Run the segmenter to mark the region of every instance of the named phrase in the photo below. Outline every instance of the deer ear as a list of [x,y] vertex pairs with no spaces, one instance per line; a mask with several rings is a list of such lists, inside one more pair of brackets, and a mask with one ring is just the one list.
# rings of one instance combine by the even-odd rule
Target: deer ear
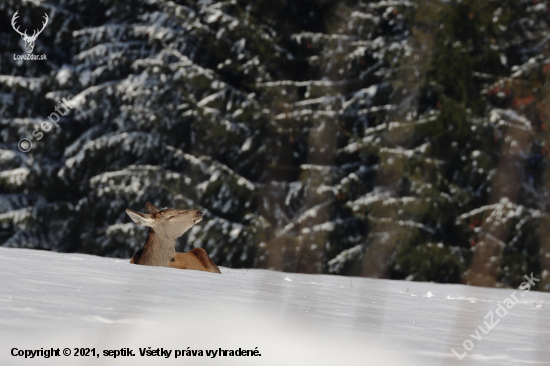
[[129,209],[126,209],[126,212],[135,223],[141,226],[151,226],[155,221],[155,219],[149,214],[145,214],[139,213]]
[[155,214],[160,212],[160,210],[154,205],[148,202],[146,202],[145,207],[145,212],[149,214]]

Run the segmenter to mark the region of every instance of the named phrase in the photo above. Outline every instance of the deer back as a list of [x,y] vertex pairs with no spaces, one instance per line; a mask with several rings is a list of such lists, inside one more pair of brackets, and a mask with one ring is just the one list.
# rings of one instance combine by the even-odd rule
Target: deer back
[[176,252],[175,255],[174,260],[169,262],[169,267],[183,269],[190,269],[195,270],[206,271],[214,273],[222,273],[219,269],[209,256],[205,250],[201,248],[193,248],[190,252],[186,253],[182,253]]

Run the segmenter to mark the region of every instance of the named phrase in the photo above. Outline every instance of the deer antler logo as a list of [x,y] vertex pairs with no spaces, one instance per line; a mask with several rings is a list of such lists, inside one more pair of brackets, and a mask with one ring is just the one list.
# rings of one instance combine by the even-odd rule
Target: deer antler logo
[[21,35],[22,39],[24,40],[27,53],[32,53],[37,38],[42,32],[46,26],[48,22],[49,18],[46,12],[44,15],[45,21],[43,22],[42,29],[38,31],[39,30],[34,30],[33,35],[29,36],[26,34],[27,30],[23,33],[19,31],[19,27],[16,28],[16,20],[19,16],[18,15],[18,11],[12,16],[12,21],[11,23],[14,30]]

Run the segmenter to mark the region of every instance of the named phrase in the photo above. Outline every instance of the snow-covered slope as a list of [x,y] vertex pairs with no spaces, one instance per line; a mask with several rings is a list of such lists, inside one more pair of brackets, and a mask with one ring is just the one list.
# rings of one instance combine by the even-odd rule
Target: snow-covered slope
[[[165,268],[130,265],[128,261],[77,254],[65,254],[33,250],[0,248],[0,365],[11,365],[281,365],[550,365],[550,314],[550,295],[544,293],[515,291],[519,301],[487,335],[477,330],[482,339],[477,341],[470,336],[485,320],[485,315],[497,308],[513,291],[462,286],[317,275],[294,274],[259,270],[222,269],[222,275]],[[100,357],[66,356],[28,359],[11,356],[13,347],[20,349],[63,348],[94,348]],[[234,350],[239,349],[258,350],[261,356],[235,357],[181,356],[175,359],[175,350]],[[173,350],[169,358],[140,356],[139,348]],[[126,348],[132,349],[136,357],[105,357],[102,351]],[[474,347],[460,362],[450,349],[464,353],[463,342],[470,338]]]

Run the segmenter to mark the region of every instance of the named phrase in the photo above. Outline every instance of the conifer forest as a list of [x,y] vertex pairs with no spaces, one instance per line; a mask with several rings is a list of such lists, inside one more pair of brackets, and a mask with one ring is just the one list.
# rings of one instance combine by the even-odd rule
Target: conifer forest
[[[236,268],[264,268],[278,271],[456,283],[493,287],[518,287],[528,273],[542,279],[538,289],[550,292],[550,0],[66,0],[0,1],[0,246],[83,253],[129,259],[145,242],[146,229],[133,223],[125,212],[126,207],[143,213],[146,201],[161,207],[202,210],[205,218],[177,241],[178,252],[202,246],[217,265]],[[27,60],[30,36],[40,30],[31,53],[48,59]]]

